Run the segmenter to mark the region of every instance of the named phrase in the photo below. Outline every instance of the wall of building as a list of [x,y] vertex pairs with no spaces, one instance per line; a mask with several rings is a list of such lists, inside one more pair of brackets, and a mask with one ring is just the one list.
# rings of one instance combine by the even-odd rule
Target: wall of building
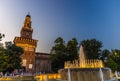
[[51,64],[50,55],[45,53],[36,53],[35,56],[35,69],[36,73],[50,73],[51,71]]

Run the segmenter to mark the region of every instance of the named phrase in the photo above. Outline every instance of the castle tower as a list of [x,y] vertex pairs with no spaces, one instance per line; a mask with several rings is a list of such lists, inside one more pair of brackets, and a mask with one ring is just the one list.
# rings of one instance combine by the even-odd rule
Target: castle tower
[[22,61],[22,65],[27,72],[33,72],[35,67],[35,52],[37,44],[37,40],[33,39],[32,38],[33,28],[32,30],[31,23],[31,17],[28,13],[28,15],[26,15],[24,22],[24,24],[20,32],[20,37],[15,37],[13,42],[16,44],[14,45],[16,45],[23,48],[24,50],[24,52],[21,56]]

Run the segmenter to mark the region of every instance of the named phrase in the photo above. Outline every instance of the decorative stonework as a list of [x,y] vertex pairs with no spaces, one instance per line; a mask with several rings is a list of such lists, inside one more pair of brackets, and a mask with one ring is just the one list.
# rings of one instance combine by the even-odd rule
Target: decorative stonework
[[25,22],[24,20],[24,25],[21,30],[20,35],[20,37],[15,37],[14,41],[15,45],[22,47],[24,49],[24,53],[21,55],[22,61],[22,65],[25,69],[25,70],[29,72],[32,71],[33,72],[35,68],[34,65],[35,67],[35,52],[38,40],[32,39],[32,36],[33,30],[31,26],[31,16],[30,15],[26,15]]

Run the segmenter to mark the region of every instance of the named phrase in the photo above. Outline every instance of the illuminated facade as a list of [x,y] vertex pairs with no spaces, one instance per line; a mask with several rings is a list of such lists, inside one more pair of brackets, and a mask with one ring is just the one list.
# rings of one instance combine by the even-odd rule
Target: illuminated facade
[[22,66],[24,67],[27,72],[34,71],[35,69],[34,65],[35,67],[35,52],[37,44],[37,40],[33,39],[32,38],[33,28],[32,30],[31,23],[31,16],[29,14],[27,15],[26,16],[23,27],[22,28],[20,33],[20,37],[15,37],[14,41],[15,45],[16,45],[23,48],[24,49],[24,53],[21,55],[22,61]]

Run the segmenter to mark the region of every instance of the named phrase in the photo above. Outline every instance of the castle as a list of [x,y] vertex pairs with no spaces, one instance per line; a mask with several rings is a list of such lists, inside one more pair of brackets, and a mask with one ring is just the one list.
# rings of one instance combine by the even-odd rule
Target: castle
[[24,52],[21,56],[22,62],[22,64],[21,62],[23,69],[24,67],[24,71],[29,72],[51,72],[51,66],[50,55],[45,53],[39,53],[37,52],[36,54],[36,49],[38,40],[32,38],[33,30],[31,26],[32,22],[31,24],[31,17],[28,13],[25,18],[23,27],[21,29],[20,33],[20,37],[15,36],[17,37],[15,37],[13,42],[14,42],[15,45],[20,47],[23,48]]

